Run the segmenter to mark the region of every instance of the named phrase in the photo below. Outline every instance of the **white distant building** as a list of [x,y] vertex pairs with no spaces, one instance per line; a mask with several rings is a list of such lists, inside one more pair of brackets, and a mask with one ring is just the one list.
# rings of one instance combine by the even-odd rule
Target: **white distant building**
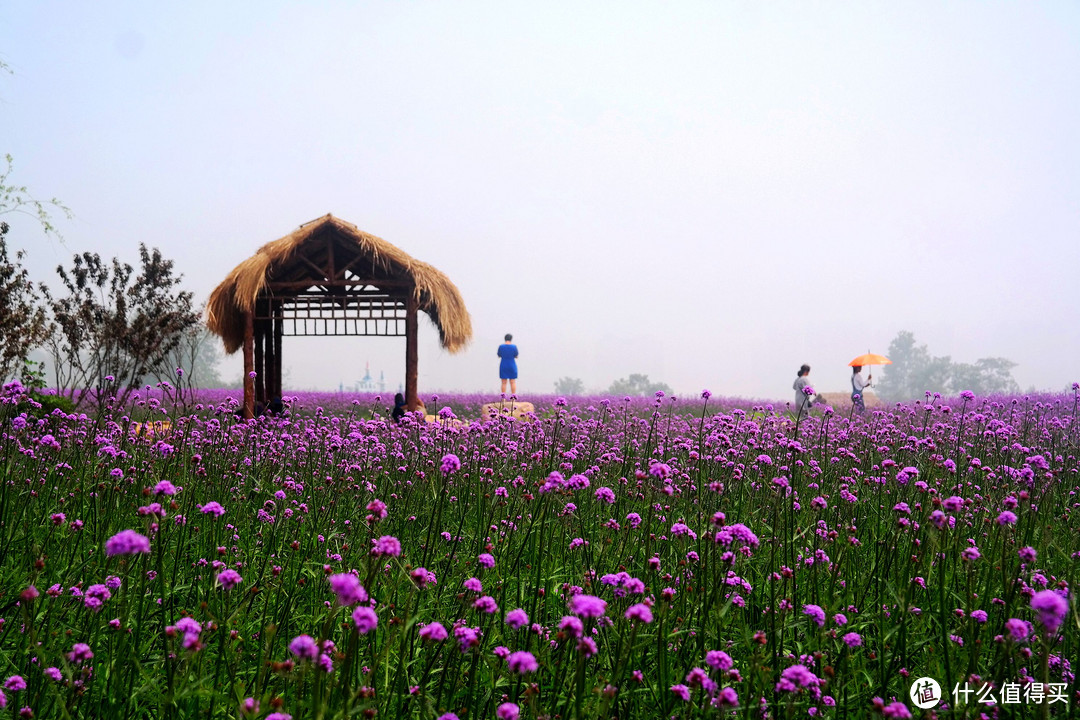
[[355,383],[355,392],[385,392],[386,388],[385,375],[385,371],[380,371],[377,383],[373,378],[370,371],[370,362],[365,362],[365,374],[363,378]]

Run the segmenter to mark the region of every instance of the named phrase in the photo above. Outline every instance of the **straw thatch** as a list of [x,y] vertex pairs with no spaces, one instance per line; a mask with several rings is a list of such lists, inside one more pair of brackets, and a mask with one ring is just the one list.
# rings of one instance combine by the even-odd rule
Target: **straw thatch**
[[287,275],[289,266],[297,261],[307,244],[317,237],[322,238],[331,231],[340,242],[353,243],[381,274],[398,281],[411,281],[419,309],[425,311],[439,332],[442,346],[452,354],[465,347],[472,335],[471,320],[459,291],[446,275],[429,264],[417,260],[385,240],[362,231],[352,224],[328,214],[319,219],[306,223],[290,234],[264,245],[251,257],[240,263],[211,294],[207,308],[207,325],[209,330],[222,337],[226,352],[230,354],[242,347],[244,336],[244,315],[254,309],[257,298],[273,278]]

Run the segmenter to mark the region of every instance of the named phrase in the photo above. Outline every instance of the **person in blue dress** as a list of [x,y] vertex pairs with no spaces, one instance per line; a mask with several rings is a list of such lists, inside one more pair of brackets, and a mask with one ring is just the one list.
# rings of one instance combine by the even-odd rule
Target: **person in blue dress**
[[511,394],[516,394],[516,381],[518,374],[516,359],[518,356],[518,350],[516,345],[512,344],[512,335],[508,333],[505,335],[503,344],[499,346],[497,353],[500,358],[500,366],[501,392],[505,395],[507,387],[507,382],[509,379]]

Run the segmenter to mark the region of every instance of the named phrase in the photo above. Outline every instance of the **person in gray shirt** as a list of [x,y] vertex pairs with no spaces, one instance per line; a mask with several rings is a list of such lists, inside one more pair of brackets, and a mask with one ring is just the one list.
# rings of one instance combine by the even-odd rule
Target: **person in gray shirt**
[[808,414],[809,408],[813,406],[814,402],[813,388],[809,386],[809,381],[808,377],[810,370],[810,366],[804,363],[799,369],[797,378],[793,385],[795,392],[795,398],[794,411],[797,418],[801,417]]

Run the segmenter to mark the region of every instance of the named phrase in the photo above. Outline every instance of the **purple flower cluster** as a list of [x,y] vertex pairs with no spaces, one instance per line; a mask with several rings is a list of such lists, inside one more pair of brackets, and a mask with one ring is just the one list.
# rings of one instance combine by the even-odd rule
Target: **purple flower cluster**
[[133,530],[123,530],[110,538],[106,541],[105,550],[107,556],[144,554],[150,552],[150,542],[147,537]]
[[332,590],[337,597],[338,605],[349,606],[368,601],[368,594],[361,585],[358,577],[350,573],[332,574],[328,579]]
[[[1074,679],[1073,566],[1080,554],[1070,542],[1080,466],[1070,444],[1080,403],[1074,397],[928,398],[859,413],[794,417],[785,404],[740,403],[704,396],[541,400],[523,418],[488,417],[455,398],[429,422],[418,412],[393,421],[382,399],[366,408],[314,394],[287,398],[282,414],[237,422],[236,403],[201,407],[194,415],[172,410],[172,432],[135,436],[121,423],[60,413],[42,418],[3,406],[12,502],[0,509],[0,522],[12,538],[0,589],[15,609],[0,621],[14,665],[3,692],[24,692],[35,716],[52,716],[64,701],[73,720],[110,703],[108,693],[127,686],[136,652],[140,673],[172,674],[175,698],[215,696],[221,712],[255,720],[315,706],[328,716],[369,711],[453,717],[476,712],[465,688],[495,689],[475,707],[505,719],[560,713],[654,717],[674,715],[831,716],[841,696],[848,712],[907,718],[907,678],[933,673],[941,653],[950,653],[955,681],[992,654],[1025,682]],[[881,642],[892,660],[906,659],[877,691],[857,682],[880,661]],[[166,417],[149,392],[142,391],[128,417]],[[224,699],[217,668],[230,685],[265,688]],[[762,690],[762,666],[779,673]],[[956,605],[937,607],[941,589]],[[17,649],[34,639],[31,656]]]

